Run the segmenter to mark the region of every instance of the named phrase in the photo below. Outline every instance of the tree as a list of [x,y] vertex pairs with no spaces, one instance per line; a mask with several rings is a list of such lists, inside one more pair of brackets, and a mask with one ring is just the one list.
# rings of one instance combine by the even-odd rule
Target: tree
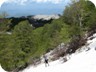
[[34,45],[32,33],[33,29],[30,24],[26,21],[22,21],[24,22],[20,22],[14,29],[13,34],[13,41],[14,45],[13,43],[14,50],[15,60],[17,62],[16,65],[17,67],[21,67],[26,61],[26,59],[31,55],[29,54],[33,54],[34,53],[36,49],[35,50]]
[[[27,60],[28,60],[30,56],[32,56],[36,50],[36,48],[34,46],[34,40],[33,42],[34,39],[32,33],[33,35],[33,29],[29,23],[27,22],[29,21],[25,21],[21,22],[16,26],[12,32],[13,33],[9,36],[8,37],[10,38],[7,38],[7,41],[5,41],[6,46],[4,46],[5,49],[4,50],[2,49],[0,53],[1,59],[2,60],[0,60],[2,65],[5,70],[10,71],[15,69],[16,68],[21,68],[25,66],[27,62]],[[0,46],[4,47],[1,45],[0,45]],[[4,54],[5,53],[7,54]]]
[[3,13],[0,15],[0,31],[4,31],[2,32],[9,30],[11,22],[11,19],[5,18],[9,15],[5,12],[1,12]]
[[84,31],[87,27],[85,26],[88,26],[88,23],[86,23],[90,21],[88,21],[90,18],[90,16],[93,17],[91,16],[95,8],[94,4],[92,2],[83,0],[79,0],[77,1],[73,0],[71,4],[65,8],[63,15],[63,17],[62,17],[65,23],[70,26],[69,33],[70,33],[70,37],[75,38],[77,36],[81,36],[83,33],[83,29]]
[[94,10],[94,5],[93,5],[88,1],[83,0],[79,0],[77,1],[73,1],[70,5],[65,8],[63,16],[65,22],[72,25],[72,24],[76,24],[74,25],[78,24],[78,26],[82,27],[80,28],[84,27],[84,26],[83,22],[86,16],[90,15],[90,9],[92,11],[93,8]]

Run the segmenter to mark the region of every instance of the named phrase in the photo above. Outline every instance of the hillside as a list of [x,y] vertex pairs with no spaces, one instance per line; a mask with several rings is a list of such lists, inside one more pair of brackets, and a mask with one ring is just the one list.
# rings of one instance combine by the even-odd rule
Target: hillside
[[[39,65],[35,67],[34,66],[30,66],[22,71],[18,71],[21,72],[78,72],[76,71],[81,72],[95,72],[96,70],[96,56],[95,58],[96,54],[96,34],[92,35],[94,36],[89,37],[87,41],[87,45],[84,46],[80,49],[79,49],[73,54],[69,56],[66,57],[68,57],[68,61],[66,62],[64,62],[63,58],[59,58],[61,59],[48,63],[51,65],[47,67],[45,67],[44,63],[42,63]],[[0,72],[6,72],[8,71],[4,71],[0,65]],[[91,38],[94,37],[91,41],[90,38]],[[88,49],[89,48],[91,49]]]
[[[19,72],[96,72],[96,56],[95,58],[96,54],[96,34],[92,35],[95,37],[93,40],[89,40],[88,39],[87,44],[90,44],[86,47],[87,46],[83,46],[81,51],[79,50],[78,50],[73,54],[69,56],[67,56],[71,58],[66,62],[63,63],[63,59],[62,58],[53,62],[48,63],[51,65],[49,67],[45,67],[44,63],[41,64],[36,67],[31,66],[22,71]],[[91,49],[87,51],[88,48],[89,48]]]

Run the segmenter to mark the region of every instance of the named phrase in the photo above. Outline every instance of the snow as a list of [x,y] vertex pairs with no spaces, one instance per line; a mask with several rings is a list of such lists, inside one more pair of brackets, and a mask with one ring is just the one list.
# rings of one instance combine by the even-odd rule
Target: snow
[[95,37],[94,38],[93,40],[89,40],[86,42],[91,43],[88,47],[92,48],[96,48],[96,34],[95,34],[91,37]]
[[[66,62],[62,63],[64,61],[60,60],[62,59],[54,61],[49,63],[50,66],[46,67],[45,67],[44,63],[41,64],[36,67],[31,66],[22,71],[19,72],[96,72],[96,49],[95,51],[96,43],[96,38],[92,39],[94,40],[88,40],[87,43],[91,43],[86,47],[92,48],[91,49],[87,51],[85,50],[83,50],[83,52],[72,54],[70,57],[72,58],[70,59]],[[93,37],[96,37],[96,34],[94,34]]]
[[93,4],[94,2],[95,8],[96,6],[96,0],[88,0],[91,1]]
[[93,49],[87,52],[83,52],[79,54],[72,56],[72,58],[68,61],[64,63],[60,62],[59,60],[52,62],[51,62],[49,67],[45,67],[45,66],[46,65],[42,64],[36,67],[30,67],[26,69],[23,71],[21,72],[96,72],[96,60],[95,55],[96,57],[96,51]]
[[[96,72],[96,49],[95,51],[96,47],[96,34],[93,35],[94,39],[90,40],[90,39],[89,37],[87,43],[88,45],[87,46],[83,46],[83,47],[87,47],[91,49],[89,50],[85,50],[87,49],[83,48],[82,52],[78,52],[79,50],[76,51],[76,53],[75,53],[71,55],[70,54],[70,58],[67,62],[63,62],[63,58],[61,58],[58,60],[51,62],[50,61],[48,68],[47,66],[46,68],[44,63],[40,64],[39,65],[35,67],[31,66],[27,68],[22,71],[18,71],[21,72]],[[3,70],[1,66],[0,67],[0,72],[7,72]]]
[[6,72],[1,66],[0,64],[0,72]]

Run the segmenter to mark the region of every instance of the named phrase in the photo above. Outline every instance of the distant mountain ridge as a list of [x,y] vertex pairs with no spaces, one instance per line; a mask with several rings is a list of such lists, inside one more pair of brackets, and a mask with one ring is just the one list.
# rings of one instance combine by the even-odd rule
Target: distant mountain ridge
[[60,17],[60,15],[58,14],[55,14],[51,15],[36,15],[31,18],[40,20],[41,19],[46,20],[55,19],[59,19]]
[[32,15],[26,16],[16,17],[12,17],[8,18],[12,20],[11,21],[10,27],[12,28],[16,27],[14,26],[21,22],[27,20],[31,25],[32,23],[33,27],[37,27],[35,28],[40,27],[44,26],[44,25],[49,23],[50,24],[53,20],[58,19],[62,16],[58,14],[54,14],[52,15]]
[[12,18],[28,18],[38,20],[46,20],[55,19],[59,19],[61,15],[59,14],[46,15],[42,15],[44,14],[40,15],[31,15],[27,16],[15,17],[9,17]]

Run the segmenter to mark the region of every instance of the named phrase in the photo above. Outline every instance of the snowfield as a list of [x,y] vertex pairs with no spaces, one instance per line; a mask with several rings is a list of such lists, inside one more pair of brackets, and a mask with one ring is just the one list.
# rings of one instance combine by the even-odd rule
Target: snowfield
[[68,61],[64,63],[60,62],[59,60],[52,62],[51,62],[49,67],[45,67],[45,66],[46,65],[42,64],[36,67],[30,67],[26,69],[23,71],[20,72],[96,72],[96,51],[93,49],[87,52],[83,52],[79,54],[72,56],[72,58]]
[[[27,68],[22,71],[18,71],[21,72],[96,72],[96,34],[95,34],[91,37],[94,37],[91,41],[90,38],[88,38],[87,45],[82,47],[82,49],[81,50],[77,50],[76,53],[75,53],[71,55],[70,54],[70,58],[67,62],[63,62],[63,59],[61,58],[58,60],[51,62],[50,62],[48,67],[45,67],[45,64],[43,63],[39,65],[36,67],[31,66]],[[0,72],[7,72],[3,70],[1,66],[0,67]]]

